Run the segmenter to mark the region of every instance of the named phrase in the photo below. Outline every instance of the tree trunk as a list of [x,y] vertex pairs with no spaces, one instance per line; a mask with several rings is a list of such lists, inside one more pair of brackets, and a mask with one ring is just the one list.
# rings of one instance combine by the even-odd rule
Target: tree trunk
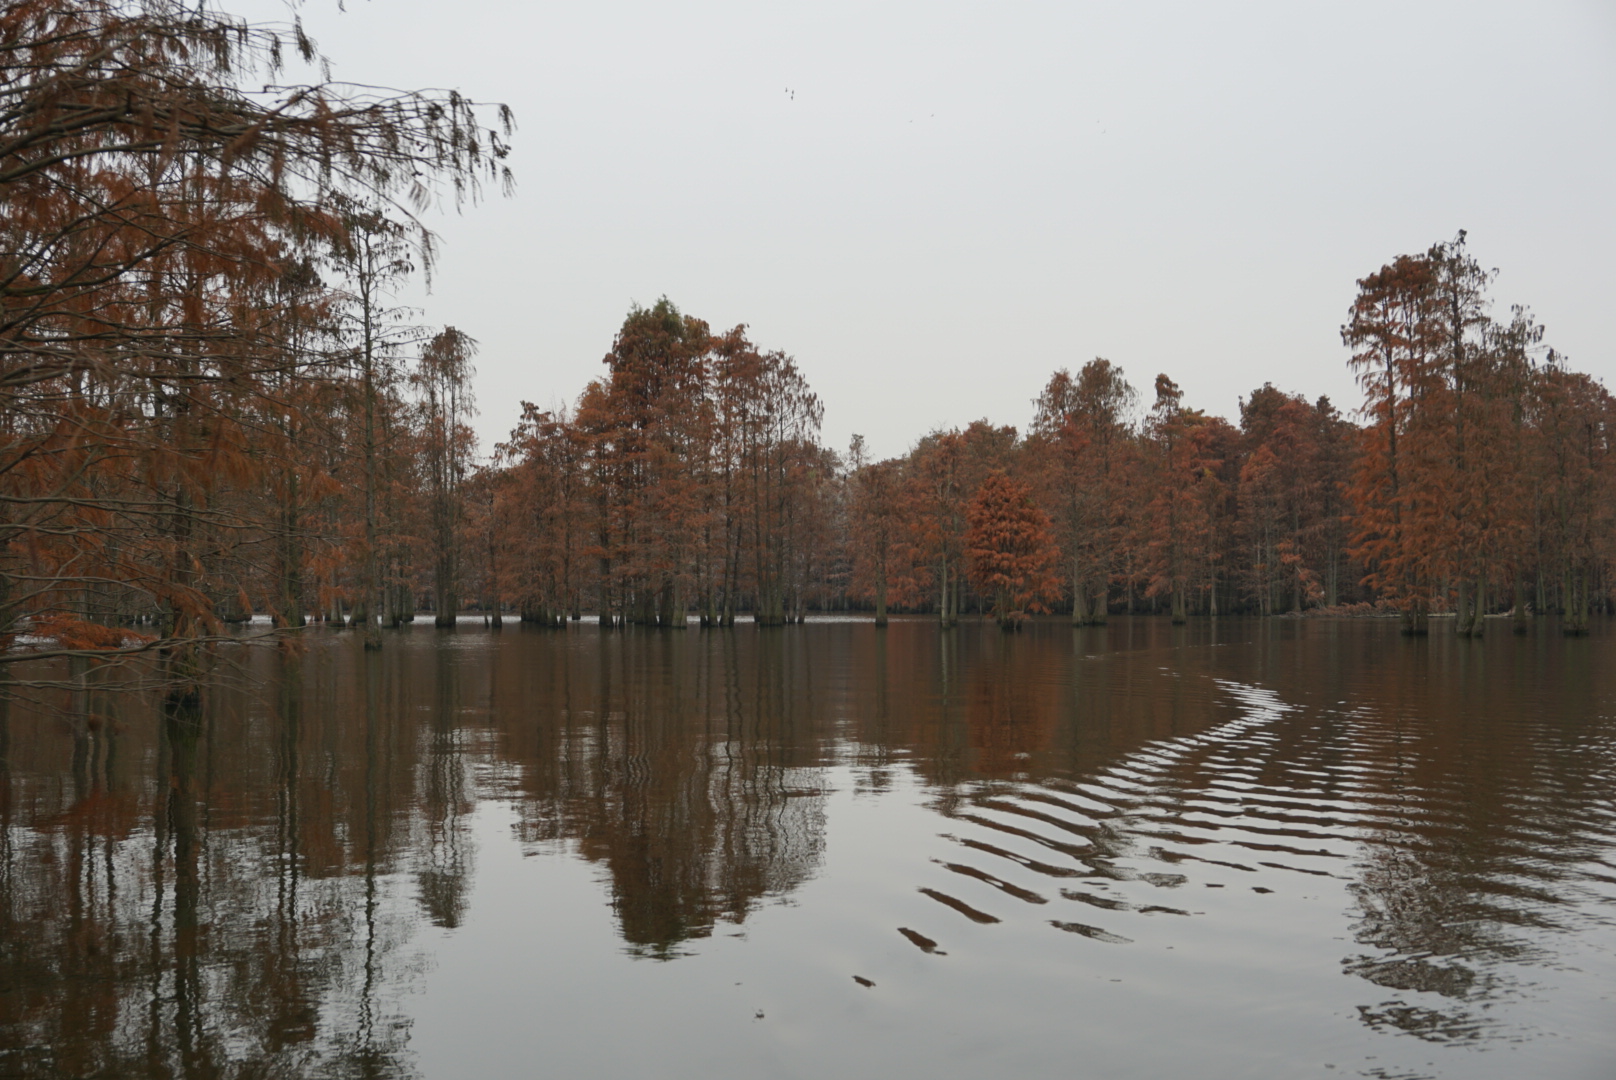
[[662,608],[659,614],[659,623],[663,628],[687,629],[687,615],[683,596],[679,581],[676,577],[664,588]]
[[1588,633],[1588,597],[1587,578],[1584,568],[1573,567],[1567,577],[1568,588],[1565,603],[1564,631],[1565,635],[1580,636]]
[[301,524],[298,508],[299,491],[295,470],[289,468],[284,490],[280,527],[278,601],[277,625],[287,627],[302,627],[305,621],[302,605],[302,550],[299,535]]
[[439,549],[434,576],[434,625],[441,628],[454,627],[460,600],[457,595],[455,558],[452,549],[445,546],[440,534]]
[[1403,611],[1401,631],[1405,636],[1424,636],[1429,632],[1428,614],[1424,601],[1416,600]]
[[993,610],[993,614],[999,626],[1002,631],[1011,631],[1018,628],[1018,622],[1013,618],[1010,609],[1011,599],[1006,589],[998,589],[995,595]]
[[1339,603],[1339,556],[1333,544],[1327,548],[1327,562],[1325,586],[1325,605],[1334,609]]

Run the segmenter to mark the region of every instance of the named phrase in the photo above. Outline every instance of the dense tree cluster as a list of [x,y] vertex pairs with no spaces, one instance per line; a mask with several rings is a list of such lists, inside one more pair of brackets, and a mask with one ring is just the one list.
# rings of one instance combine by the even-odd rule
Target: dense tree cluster
[[[482,126],[476,106],[455,94],[388,93],[341,85],[269,87],[286,53],[316,58],[300,28],[246,24],[202,6],[162,0],[19,0],[0,8],[0,639],[0,659],[18,660],[17,635],[66,649],[143,650],[151,640],[173,667],[191,662],[173,643],[203,641],[255,609],[295,625],[308,610],[366,612],[388,566],[414,562],[401,548],[442,549],[445,533],[419,529],[415,503],[459,497],[440,464],[464,414],[463,397],[444,404],[444,386],[465,381],[465,339],[453,335],[421,357],[419,388],[408,384],[401,363],[409,338],[385,303],[386,285],[431,257],[431,239],[412,214],[441,192],[470,197],[484,180],[505,183],[503,130]],[[153,634],[108,629],[150,622]]]
[[1352,465],[1353,550],[1367,572],[1366,584],[1398,604],[1415,632],[1432,610],[1455,612],[1460,634],[1479,632],[1481,618],[1501,599],[1523,615],[1529,607],[1561,609],[1571,631],[1585,630],[1591,604],[1609,605],[1613,498],[1609,457],[1615,413],[1608,391],[1588,376],[1571,371],[1551,349],[1540,366],[1533,359],[1543,333],[1526,310],[1515,308],[1507,324],[1489,317],[1486,289],[1491,277],[1469,254],[1462,234],[1420,256],[1403,256],[1363,280],[1342,337],[1353,350],[1351,362],[1366,393],[1369,422]]
[[605,360],[609,374],[587,386],[571,416],[526,408],[520,424],[500,451],[504,467],[487,476],[493,510],[487,592],[514,603],[525,620],[552,623],[591,609],[602,622],[682,627],[693,610],[703,626],[732,625],[739,611],[749,611],[763,625],[780,625],[833,602],[841,482],[838,458],[817,441],[823,409],[789,355],[754,347],[740,326],[720,336],[664,299],[651,308],[631,310]]
[[948,626],[972,608],[1012,626],[1026,613],[1061,609],[1078,624],[1104,621],[1109,612],[1282,614],[1318,610],[1400,612],[1410,632],[1424,632],[1431,613],[1454,614],[1460,634],[1479,634],[1486,614],[1560,612],[1567,631],[1584,631],[1590,610],[1611,604],[1614,403],[1604,388],[1541,347],[1542,329],[1520,308],[1503,324],[1490,318],[1486,273],[1468,256],[1463,237],[1402,258],[1363,279],[1342,333],[1367,396],[1360,426],[1324,398],[1312,403],[1265,383],[1242,400],[1238,425],[1187,406],[1170,377],[1158,374],[1146,409],[1119,367],[1104,359],[1054,373],[1038,398],[1028,434],[982,422],[925,436],[901,459],[870,461],[860,437],[840,459],[817,445],[818,406],[787,356],[754,350],[740,327],[719,338],[666,302],[630,313],[607,360],[610,376],[589,386],[571,416],[529,410],[490,478],[498,571],[489,590],[541,623],[591,610],[604,622],[684,626],[690,610],[706,625],[728,625],[740,609],[776,625],[813,610],[930,611]]

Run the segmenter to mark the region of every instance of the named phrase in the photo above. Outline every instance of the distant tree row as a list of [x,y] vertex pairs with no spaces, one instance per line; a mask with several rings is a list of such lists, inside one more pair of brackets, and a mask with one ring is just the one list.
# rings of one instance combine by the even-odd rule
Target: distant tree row
[[1453,614],[1459,634],[1480,634],[1486,614],[1512,613],[1519,630],[1534,613],[1559,612],[1569,633],[1586,631],[1590,611],[1611,607],[1616,478],[1610,457],[1615,408],[1605,388],[1541,346],[1542,329],[1519,307],[1501,324],[1489,315],[1488,281],[1459,236],[1364,277],[1342,333],[1366,396],[1360,427],[1323,398],[1313,403],[1265,384],[1242,400],[1238,425],[1186,406],[1174,381],[1158,374],[1147,409],[1119,367],[1102,358],[1053,375],[1039,396],[1027,435],[983,421],[926,436],[901,458],[870,461],[861,437],[839,458],[818,445],[819,406],[788,356],[756,350],[739,327],[719,337],[666,301],[630,313],[607,360],[609,376],[589,385],[570,415],[528,410],[488,473],[487,602],[513,605],[526,620],[553,623],[588,610],[605,623],[683,626],[689,611],[704,625],[729,625],[739,610],[774,625],[813,610],[930,611],[947,627],[973,609],[1012,625],[1028,613],[1062,611],[1078,624],[1104,621],[1110,612],[1283,614],[1317,609],[1398,612],[1410,633],[1425,633],[1430,614]]

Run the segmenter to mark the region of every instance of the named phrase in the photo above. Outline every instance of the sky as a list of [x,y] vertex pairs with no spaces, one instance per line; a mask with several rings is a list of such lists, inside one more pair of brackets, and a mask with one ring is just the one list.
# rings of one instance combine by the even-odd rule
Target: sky
[[[515,110],[515,194],[427,215],[442,248],[430,294],[409,290],[424,323],[456,326],[481,342],[476,385],[485,450],[511,430],[524,399],[548,408],[572,402],[601,364],[629,307],[666,297],[719,331],[744,322],[754,343],[791,354],[825,405],[823,441],[838,449],[860,432],[875,456],[899,455],[926,432],[984,419],[1025,429],[1051,372],[1102,356],[1120,365],[1146,405],[1158,371],[1179,382],[1188,405],[1237,419],[1239,399],[1265,382],[1352,410],[1361,402],[1338,334],[1359,277],[1466,229],[1471,253],[1496,276],[1496,313],[1527,304],[1574,367],[1616,384],[1616,3],[1237,3],[671,2],[514,3],[509,0],[306,0],[294,9],[341,80],[403,88],[444,87]],[[236,15],[286,20],[276,0],[221,0]]]

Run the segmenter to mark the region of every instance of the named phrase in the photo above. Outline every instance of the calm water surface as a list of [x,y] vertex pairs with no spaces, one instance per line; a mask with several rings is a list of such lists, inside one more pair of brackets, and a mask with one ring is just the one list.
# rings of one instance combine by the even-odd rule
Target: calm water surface
[[944,635],[928,622],[820,623],[774,631],[627,633],[411,629],[367,657],[347,635],[317,636],[299,660],[244,648],[232,687],[211,693],[199,725],[169,725],[154,711],[88,692],[46,713],[13,707],[0,733],[0,1073],[3,1077],[1139,1077],[1616,1077],[1616,636],[1512,638],[1403,640],[1387,623],[1268,620],[1191,624],[1121,620],[1090,631],[1043,623],[1015,637],[973,625]]

